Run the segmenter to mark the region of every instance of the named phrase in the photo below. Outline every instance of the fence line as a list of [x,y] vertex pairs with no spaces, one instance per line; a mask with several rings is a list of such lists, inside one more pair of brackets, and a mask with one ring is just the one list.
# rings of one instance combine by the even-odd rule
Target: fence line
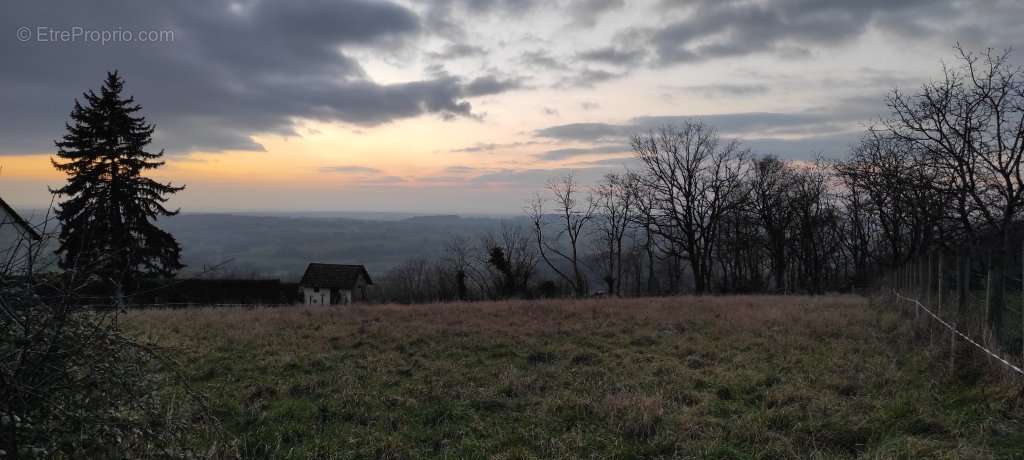
[[1024,369],[1013,364],[994,352],[974,340],[941,318],[926,307],[919,301],[915,299],[901,295],[896,289],[892,289],[893,294],[900,300],[916,304],[916,306],[925,312],[952,332],[992,357],[996,359],[1020,375],[1024,377]]

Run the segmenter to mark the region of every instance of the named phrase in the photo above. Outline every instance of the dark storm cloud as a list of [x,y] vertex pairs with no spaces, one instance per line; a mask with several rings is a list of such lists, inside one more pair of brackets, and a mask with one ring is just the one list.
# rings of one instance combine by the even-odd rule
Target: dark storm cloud
[[[108,70],[118,69],[127,81],[126,92],[135,95],[149,119],[157,124],[156,147],[179,153],[187,150],[262,149],[250,136],[260,133],[295,135],[295,119],[302,118],[370,125],[432,113],[445,117],[472,116],[472,107],[465,98],[515,88],[510,81],[482,77],[470,82],[448,75],[437,75],[427,80],[381,85],[369,80],[359,63],[343,50],[369,49],[379,53],[397,52],[424,32],[415,12],[396,4],[368,0],[263,2],[164,2],[155,0],[128,2],[39,1],[10,3],[0,18],[0,30],[9,36],[0,41],[0,53],[7,63],[0,67],[0,104],[19,109],[16,117],[0,125],[0,153],[51,152],[53,139],[60,136],[74,98],[86,89],[97,88]],[[59,42],[17,41],[13,36],[19,27],[71,30],[74,26],[90,30],[171,31],[174,40],[152,43],[131,42],[111,43]]]
[[863,35],[872,25],[888,32],[921,37],[941,32],[938,23],[953,16],[961,5],[951,0],[910,0],[894,2],[889,0],[839,1],[797,0],[779,0],[771,2],[751,2],[735,0],[702,0],[694,2],[664,1],[661,6],[668,11],[679,7],[683,18],[659,27],[633,29],[640,35],[645,35],[660,64],[664,65],[772,51],[782,55],[795,56],[806,54],[809,46],[833,45],[850,41]]

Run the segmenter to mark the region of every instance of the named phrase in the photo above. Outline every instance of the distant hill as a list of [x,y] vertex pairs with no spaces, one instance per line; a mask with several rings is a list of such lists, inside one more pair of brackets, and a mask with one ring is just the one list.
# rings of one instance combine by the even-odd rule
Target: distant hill
[[373,274],[379,274],[413,257],[434,257],[442,253],[446,243],[454,235],[476,236],[501,227],[502,222],[525,225],[526,218],[463,217],[456,215],[415,216],[395,220],[374,220],[347,218],[262,216],[227,214],[198,214],[182,214],[161,220],[160,225],[175,236],[182,245],[184,263],[188,265],[183,274],[194,274],[226,260],[233,260],[223,270],[234,276],[274,277],[287,281],[297,281],[308,262],[365,264]]
[[439,223],[446,224],[458,221],[461,217],[457,215],[430,215],[426,216],[416,216],[402,219],[403,222],[412,223]]
[[[475,238],[489,231],[500,229],[503,223],[526,226],[529,221],[523,216],[425,215],[394,213],[349,212],[297,213],[276,212],[259,214],[258,213],[185,213],[159,220],[159,226],[172,233],[183,247],[183,262],[187,265],[180,276],[191,276],[231,259],[215,276],[278,278],[284,281],[297,281],[309,262],[365,264],[372,274],[379,276],[396,265],[416,257],[435,257],[442,254],[447,242],[456,234]],[[39,225],[47,214],[45,210],[22,209],[20,213],[33,224]],[[59,230],[52,220],[45,231],[55,233]],[[53,260],[51,251],[44,251],[49,262]],[[49,243],[55,249],[55,240]]]

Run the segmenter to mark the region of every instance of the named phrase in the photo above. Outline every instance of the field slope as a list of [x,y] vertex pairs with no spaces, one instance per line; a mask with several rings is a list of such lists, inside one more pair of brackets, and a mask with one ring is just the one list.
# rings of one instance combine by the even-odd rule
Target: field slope
[[206,393],[223,430],[218,436],[196,434],[196,450],[224,457],[263,458],[911,458],[1014,458],[1024,447],[1024,418],[1009,384],[987,381],[977,369],[944,370],[944,360],[932,357],[907,339],[905,320],[858,297],[749,297],[513,301],[493,303],[321,308],[154,310],[129,313],[126,322],[131,333],[172,349],[195,389]]

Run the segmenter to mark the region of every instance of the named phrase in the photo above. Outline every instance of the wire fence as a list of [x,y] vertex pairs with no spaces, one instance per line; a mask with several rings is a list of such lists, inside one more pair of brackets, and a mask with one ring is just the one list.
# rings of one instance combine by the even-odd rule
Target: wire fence
[[893,293],[898,301],[907,302],[913,304],[915,308],[915,312],[918,316],[922,311],[940,324],[949,331],[951,340],[951,360],[955,353],[956,343],[958,339],[962,339],[982,352],[1000,363],[1016,374],[1024,377],[1024,370],[999,354],[983,345],[963,332],[957,329],[955,325],[944,320],[939,316],[917,300],[903,296],[893,289]]
[[937,330],[948,336],[950,341],[950,360],[955,356],[957,343],[965,343],[986,355],[989,360],[1006,368],[1013,374],[1024,378],[1024,265],[1024,242],[1020,239],[1008,239],[996,245],[978,244],[947,249],[935,249],[914,258],[886,276],[886,283],[899,303],[908,304],[914,308],[915,315],[927,318],[929,335],[933,342]]

